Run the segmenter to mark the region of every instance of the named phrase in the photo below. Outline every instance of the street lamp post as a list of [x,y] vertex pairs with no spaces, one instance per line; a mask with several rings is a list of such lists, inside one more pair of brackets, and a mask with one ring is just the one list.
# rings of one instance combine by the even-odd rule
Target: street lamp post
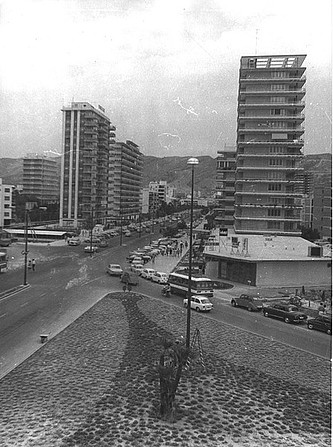
[[27,285],[27,275],[28,251],[28,211],[26,208],[25,213],[25,248],[23,254],[24,252],[24,280],[23,285]]
[[191,287],[192,265],[192,255],[193,221],[193,207],[194,185],[194,170],[195,166],[199,163],[198,159],[194,158],[190,158],[187,163],[191,168],[192,172],[191,185],[191,197],[190,220],[190,226],[189,239],[190,237],[189,246],[189,267],[188,280],[187,303],[187,319],[186,342],[186,348],[189,349],[190,347],[190,333],[191,311]]

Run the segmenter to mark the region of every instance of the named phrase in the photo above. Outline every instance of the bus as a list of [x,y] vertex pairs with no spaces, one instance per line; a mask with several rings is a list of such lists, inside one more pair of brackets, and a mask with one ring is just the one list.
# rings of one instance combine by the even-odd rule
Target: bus
[[[191,293],[194,295],[203,295],[207,296],[212,297],[214,293],[213,286],[213,281],[210,279],[205,277],[191,276]],[[168,282],[170,285],[171,293],[182,294],[186,295],[188,291],[188,287],[189,281],[188,275],[177,273],[170,273],[168,280]]]
[[2,269],[7,269],[8,258],[7,251],[6,249],[1,249],[0,252],[0,274]]

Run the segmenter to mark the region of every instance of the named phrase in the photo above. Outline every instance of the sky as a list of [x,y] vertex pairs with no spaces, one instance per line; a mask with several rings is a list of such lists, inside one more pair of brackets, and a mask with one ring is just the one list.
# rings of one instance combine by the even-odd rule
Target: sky
[[240,57],[252,55],[307,54],[305,62],[307,82],[304,154],[315,154],[331,152],[332,116],[332,19],[331,0],[281,0],[277,2],[264,0],[9,0],[0,0],[0,157],[19,158],[29,153],[48,154],[61,154],[62,108],[74,101],[86,101],[95,106],[101,105],[117,129],[116,136],[118,141],[133,140],[144,154],[160,157],[171,156],[217,156],[217,151],[236,144],[237,99]]

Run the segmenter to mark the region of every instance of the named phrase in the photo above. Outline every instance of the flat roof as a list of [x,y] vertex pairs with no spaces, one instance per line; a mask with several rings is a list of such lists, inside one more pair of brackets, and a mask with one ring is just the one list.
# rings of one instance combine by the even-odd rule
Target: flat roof
[[[308,247],[320,247],[316,244],[308,241],[300,237],[292,236],[245,235],[231,234],[227,236],[219,236],[216,232],[215,237],[215,242],[213,242],[213,235],[209,238],[211,243],[216,244],[211,246],[206,246],[204,252],[207,255],[211,255],[219,257],[224,257],[254,261],[317,261],[319,260],[329,262],[332,258],[332,246],[327,246],[323,247],[323,257],[308,256]],[[238,248],[236,245],[238,241]]]

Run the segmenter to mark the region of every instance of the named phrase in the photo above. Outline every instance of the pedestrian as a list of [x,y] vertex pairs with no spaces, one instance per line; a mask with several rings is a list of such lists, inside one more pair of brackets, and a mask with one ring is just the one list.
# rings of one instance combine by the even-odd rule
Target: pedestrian
[[126,292],[127,286],[126,288],[126,284],[124,284],[123,287],[123,292]]
[[31,262],[33,272],[34,271],[36,270],[36,262],[34,258],[33,258]]
[[187,250],[188,246],[188,243],[186,239],[185,243],[185,247]]

